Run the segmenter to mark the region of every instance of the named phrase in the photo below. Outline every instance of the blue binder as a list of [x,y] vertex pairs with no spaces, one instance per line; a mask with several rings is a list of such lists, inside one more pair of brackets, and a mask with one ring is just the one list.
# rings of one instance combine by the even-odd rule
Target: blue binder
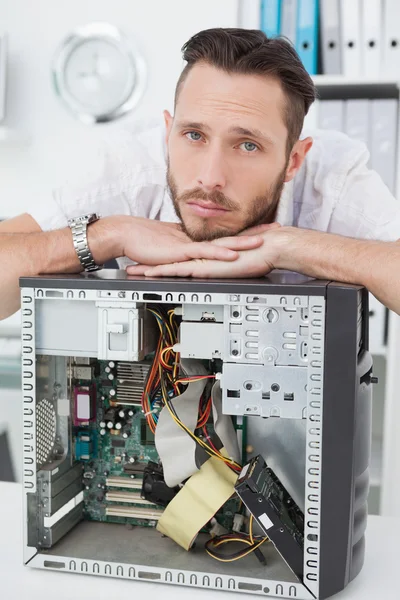
[[318,0],[298,0],[297,26],[296,45],[296,49],[302,61],[304,66],[310,75],[315,75],[317,72],[318,35],[318,18],[319,14],[318,10],[319,4]]
[[262,0],[261,4],[260,17],[260,29],[269,37],[277,37],[280,33],[281,0]]

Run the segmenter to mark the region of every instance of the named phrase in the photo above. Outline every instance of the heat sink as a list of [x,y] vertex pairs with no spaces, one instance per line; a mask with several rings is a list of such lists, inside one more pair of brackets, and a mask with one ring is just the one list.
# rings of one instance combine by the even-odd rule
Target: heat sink
[[141,362],[118,362],[117,367],[117,392],[116,401],[118,404],[129,405],[141,405],[141,400],[144,387],[151,365],[151,362],[147,361]]

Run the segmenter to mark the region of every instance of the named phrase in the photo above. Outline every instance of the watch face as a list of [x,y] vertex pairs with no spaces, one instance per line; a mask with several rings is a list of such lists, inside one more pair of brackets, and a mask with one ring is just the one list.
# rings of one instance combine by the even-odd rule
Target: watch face
[[81,215],[68,220],[68,225],[71,226],[81,223],[85,223],[89,224],[96,221],[100,218],[100,215],[96,213],[91,213],[93,214]]
[[92,24],[74,33],[63,45],[56,56],[53,72],[55,85],[59,96],[78,117],[87,122],[98,122],[111,120],[131,110],[141,97],[144,90],[144,63],[134,50],[130,42],[115,28],[106,24]]

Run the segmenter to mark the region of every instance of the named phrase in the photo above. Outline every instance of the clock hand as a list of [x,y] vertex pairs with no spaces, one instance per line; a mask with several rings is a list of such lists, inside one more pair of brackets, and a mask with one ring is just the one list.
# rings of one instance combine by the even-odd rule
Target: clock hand
[[93,75],[98,76],[99,74],[98,70],[99,56],[97,51],[93,54],[94,64]]

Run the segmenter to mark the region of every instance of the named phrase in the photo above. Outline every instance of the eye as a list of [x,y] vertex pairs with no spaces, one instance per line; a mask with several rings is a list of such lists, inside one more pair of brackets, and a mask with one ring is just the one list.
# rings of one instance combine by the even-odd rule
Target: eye
[[191,131],[186,133],[185,134],[185,135],[189,140],[194,141],[199,141],[201,138],[201,134],[195,131]]
[[259,148],[252,142],[244,142],[239,146],[243,149],[248,153],[253,153]]

